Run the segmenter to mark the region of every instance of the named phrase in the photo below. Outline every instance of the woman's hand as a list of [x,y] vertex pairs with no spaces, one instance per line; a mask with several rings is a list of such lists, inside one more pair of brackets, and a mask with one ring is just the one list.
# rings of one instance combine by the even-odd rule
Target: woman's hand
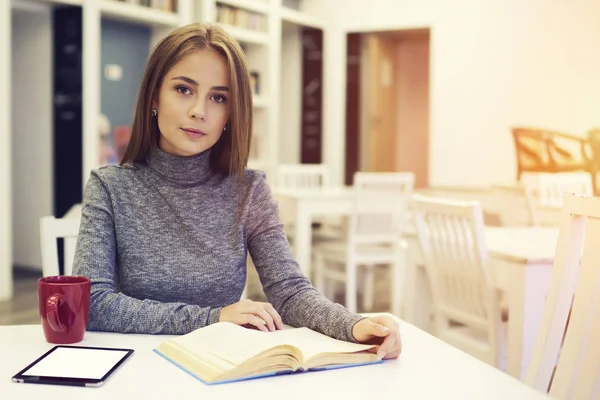
[[219,319],[220,322],[230,322],[242,326],[249,325],[265,332],[269,331],[282,330],[283,326],[282,319],[272,305],[268,303],[256,302],[246,299],[239,302],[223,308],[221,311]]
[[353,337],[359,342],[367,344],[376,344],[377,346],[370,351],[377,352],[378,359],[391,359],[398,358],[402,349],[402,344],[399,330],[399,326],[391,316],[377,316],[361,320],[355,324],[352,330]]

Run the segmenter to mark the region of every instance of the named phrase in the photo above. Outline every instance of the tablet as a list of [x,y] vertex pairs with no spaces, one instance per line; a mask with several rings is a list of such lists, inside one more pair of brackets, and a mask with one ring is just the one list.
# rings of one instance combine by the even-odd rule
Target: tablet
[[21,383],[49,384],[58,385],[96,387],[102,385],[105,381],[135,350],[129,349],[74,346],[59,345],[54,347],[21,371],[12,378],[14,382]]

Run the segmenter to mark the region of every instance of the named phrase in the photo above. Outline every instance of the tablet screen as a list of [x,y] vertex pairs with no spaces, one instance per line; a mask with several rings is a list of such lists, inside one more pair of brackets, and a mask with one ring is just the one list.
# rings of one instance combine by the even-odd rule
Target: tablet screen
[[122,360],[130,354],[130,350],[124,349],[109,349],[77,347],[65,347],[57,346],[54,350],[49,353],[43,358],[26,370],[20,374],[24,377],[36,376],[43,377],[74,378],[97,380],[101,379]]

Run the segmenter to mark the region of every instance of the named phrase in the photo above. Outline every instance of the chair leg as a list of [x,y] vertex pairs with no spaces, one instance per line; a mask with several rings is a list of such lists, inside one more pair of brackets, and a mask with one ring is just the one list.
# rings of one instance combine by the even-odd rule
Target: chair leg
[[354,313],[358,312],[357,311],[357,270],[355,262],[353,260],[349,260],[347,264],[346,271],[346,280],[345,305],[348,310]]
[[325,278],[323,269],[325,268],[324,261],[322,255],[318,252],[314,252],[314,266],[313,271],[315,279],[315,287],[318,291],[324,295],[329,298],[325,292]]
[[400,318],[403,317],[405,286],[405,279],[404,272],[407,265],[407,259],[408,245],[405,240],[401,240],[398,245],[398,254],[395,261],[392,265],[391,300],[392,303],[391,308],[392,314]]
[[364,290],[362,301],[363,311],[372,311],[374,306],[374,286],[375,282],[374,275],[374,269],[375,265],[369,264],[370,265],[365,265]]

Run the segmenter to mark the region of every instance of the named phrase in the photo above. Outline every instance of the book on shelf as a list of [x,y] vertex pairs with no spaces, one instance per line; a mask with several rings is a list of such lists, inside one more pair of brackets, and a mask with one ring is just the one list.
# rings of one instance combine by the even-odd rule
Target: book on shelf
[[136,5],[147,7],[167,12],[175,12],[176,4],[176,0],[112,0],[126,3]]
[[154,351],[192,376],[207,384],[217,384],[294,373],[326,370],[381,363],[376,354],[368,351],[376,346],[348,342],[337,340],[307,328],[291,328],[270,332],[264,332],[246,328],[227,322],[220,322],[196,330],[190,333],[164,341]]
[[263,32],[267,30],[267,20],[265,15],[258,13],[218,3],[217,6],[217,22],[223,24],[234,26],[255,31],[259,31]]

